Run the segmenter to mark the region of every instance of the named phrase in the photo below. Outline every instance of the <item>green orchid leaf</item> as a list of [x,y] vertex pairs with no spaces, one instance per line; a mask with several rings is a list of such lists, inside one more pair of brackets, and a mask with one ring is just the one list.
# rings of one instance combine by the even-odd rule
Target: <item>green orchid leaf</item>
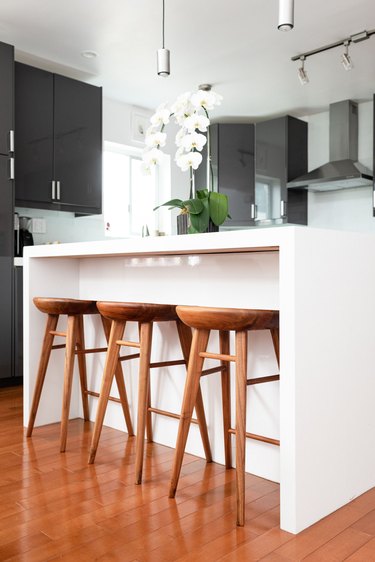
[[206,231],[208,227],[209,223],[210,214],[209,213],[208,202],[208,198],[201,200],[202,206],[202,211],[198,214],[191,214],[190,217],[191,225],[195,231],[202,233]]
[[188,234],[194,234],[199,233],[198,231],[194,229],[194,227],[190,224],[188,228]]
[[201,200],[197,199],[190,199],[183,202],[183,206],[187,208],[191,216],[192,215],[196,215],[201,213],[203,209],[203,204]]
[[228,215],[228,197],[223,194],[215,192],[210,192],[209,199],[209,211],[210,217],[213,223],[217,226],[221,225],[226,219]]
[[208,190],[206,189],[201,189],[196,191],[197,198],[200,199],[208,198],[209,194]]
[[171,200],[166,202],[158,206],[153,209],[154,211],[158,209],[163,206],[169,206],[172,208],[184,208],[184,204],[182,200],[178,199],[173,199]]

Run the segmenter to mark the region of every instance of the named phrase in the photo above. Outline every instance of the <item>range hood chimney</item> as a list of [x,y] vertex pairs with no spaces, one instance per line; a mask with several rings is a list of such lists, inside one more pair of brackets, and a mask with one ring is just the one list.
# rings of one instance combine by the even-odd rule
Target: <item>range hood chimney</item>
[[310,172],[291,181],[287,184],[287,188],[303,188],[313,191],[325,191],[366,186],[372,186],[373,182],[372,172],[364,166],[358,162],[358,105],[349,99],[329,105],[329,139],[330,161]]

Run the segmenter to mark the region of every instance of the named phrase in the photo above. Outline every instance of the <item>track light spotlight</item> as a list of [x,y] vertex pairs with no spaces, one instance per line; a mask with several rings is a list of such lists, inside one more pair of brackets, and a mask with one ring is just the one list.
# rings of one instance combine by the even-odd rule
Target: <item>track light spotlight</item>
[[353,64],[351,58],[349,54],[349,41],[345,41],[344,44],[345,48],[345,52],[343,53],[341,57],[341,61],[343,66],[346,71],[350,71],[353,67]]
[[279,0],[279,18],[278,29],[282,31],[288,31],[294,28],[294,0]]
[[301,85],[305,85],[309,83],[309,79],[307,73],[304,68],[305,57],[303,56],[301,56],[299,60],[301,61],[301,67],[298,68],[298,77],[300,81]]
[[170,76],[170,51],[165,48],[165,0],[162,0],[162,48],[157,50],[157,72],[159,76],[166,77]]

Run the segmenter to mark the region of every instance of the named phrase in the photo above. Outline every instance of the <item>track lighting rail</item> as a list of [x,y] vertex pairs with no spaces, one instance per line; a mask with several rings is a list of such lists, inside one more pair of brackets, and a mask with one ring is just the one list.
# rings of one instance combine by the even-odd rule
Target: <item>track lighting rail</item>
[[291,60],[296,61],[301,60],[303,56],[305,60],[310,56],[332,49],[340,46],[350,45],[350,43],[357,43],[368,39],[375,34],[375,29],[368,31],[364,31],[350,36],[341,40],[335,42],[315,49],[292,57]]

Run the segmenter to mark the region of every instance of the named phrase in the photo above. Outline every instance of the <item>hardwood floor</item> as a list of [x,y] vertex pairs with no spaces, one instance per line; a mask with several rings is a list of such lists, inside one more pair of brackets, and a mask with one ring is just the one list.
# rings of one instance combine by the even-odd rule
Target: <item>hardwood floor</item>
[[92,424],[77,419],[69,423],[67,453],[59,454],[59,424],[37,428],[31,439],[26,440],[22,424],[22,388],[0,389],[0,561],[34,562],[52,560],[74,561],[167,562],[256,561],[280,562],[306,560],[310,562],[350,561],[355,562],[375,561],[375,488],[297,536],[279,530],[279,488],[277,484],[250,475],[246,475],[246,526],[238,529],[235,524],[235,471],[214,463],[207,465],[204,460],[186,454],[176,500],[168,499],[169,483],[173,450],[156,444],[147,445],[143,486],[134,485],[135,440],[118,431],[104,427],[99,451],[94,465],[86,465]]

